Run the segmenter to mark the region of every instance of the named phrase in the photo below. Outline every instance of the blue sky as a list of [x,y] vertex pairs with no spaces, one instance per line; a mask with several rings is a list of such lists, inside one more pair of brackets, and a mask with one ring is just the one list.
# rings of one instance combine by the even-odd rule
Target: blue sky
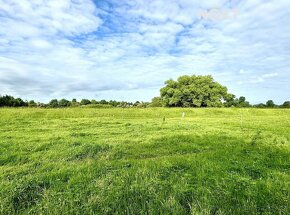
[[[52,98],[71,98],[110,99],[134,101],[138,100],[149,101],[153,97],[159,95],[159,90],[163,85],[165,80],[187,74],[211,75],[218,81],[228,87],[228,91],[238,96],[244,95],[251,103],[263,102],[272,98],[277,104],[290,99],[290,0],[253,0],[249,1],[235,0],[209,0],[205,1],[191,0],[79,0],[0,0],[0,94],[9,94],[27,99],[47,102]],[[239,12],[235,17],[219,20],[200,19],[197,14],[201,11],[210,11],[214,9],[221,11],[228,9],[235,9]]]

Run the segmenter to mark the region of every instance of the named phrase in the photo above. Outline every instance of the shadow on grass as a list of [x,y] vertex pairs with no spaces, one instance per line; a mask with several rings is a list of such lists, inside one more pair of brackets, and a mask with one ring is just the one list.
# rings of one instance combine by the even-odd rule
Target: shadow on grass
[[90,144],[80,145],[74,144],[75,150],[76,151],[72,153],[74,154],[68,158],[67,161],[75,161],[82,160],[88,158],[97,158],[100,154],[108,152],[111,148],[111,146],[110,145],[102,144]]
[[27,209],[31,207],[41,201],[43,194],[44,190],[48,188],[49,184],[48,183],[31,181],[30,182],[26,182],[26,184],[24,184],[16,188],[13,194],[11,201],[12,202],[13,208],[16,212]]
[[153,138],[147,141],[141,143],[135,142],[131,142],[116,149],[114,154],[112,156],[113,159],[139,159],[158,158],[166,156],[189,155],[199,154],[212,152],[218,150],[223,150],[227,147],[232,147],[233,144],[239,144],[245,141],[240,139],[231,137],[223,136],[218,137],[213,135],[202,136],[184,135],[171,135],[158,138]]
[[[115,194],[120,193],[120,196],[114,195],[116,201],[111,203],[112,213],[127,207],[130,212],[146,211],[146,208],[152,208],[159,213],[179,212],[179,214],[188,214],[192,213],[203,214],[259,214],[263,213],[272,214],[278,213],[287,214],[289,206],[290,189],[286,189],[288,176],[284,175],[284,169],[289,166],[289,153],[278,147],[263,144],[259,137],[260,132],[251,139],[247,141],[241,138],[226,136],[206,135],[202,136],[184,135],[174,135],[155,138],[142,143],[127,144],[115,151],[112,155],[112,159],[125,160],[134,164],[132,169],[119,172],[121,179],[113,180],[115,184]],[[146,167],[146,171],[139,170],[137,166]],[[106,195],[112,195],[111,190],[106,190]],[[131,204],[127,205],[126,200],[130,200]],[[118,180],[126,183],[120,185]]]

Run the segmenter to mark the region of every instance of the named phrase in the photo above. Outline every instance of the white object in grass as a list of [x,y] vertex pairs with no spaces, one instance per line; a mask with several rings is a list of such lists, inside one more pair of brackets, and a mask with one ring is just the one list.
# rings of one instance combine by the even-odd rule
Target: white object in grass
[[185,116],[185,112],[182,112],[182,118],[186,117]]

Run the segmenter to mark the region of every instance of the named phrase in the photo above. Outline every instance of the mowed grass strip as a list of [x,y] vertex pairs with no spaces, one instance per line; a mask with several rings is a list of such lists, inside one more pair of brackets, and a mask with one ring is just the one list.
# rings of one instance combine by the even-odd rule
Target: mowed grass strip
[[[113,109],[74,108],[62,109],[5,109],[0,109],[0,214],[290,214],[290,111],[281,109],[183,109],[179,108]],[[184,111],[185,117],[181,117]]]

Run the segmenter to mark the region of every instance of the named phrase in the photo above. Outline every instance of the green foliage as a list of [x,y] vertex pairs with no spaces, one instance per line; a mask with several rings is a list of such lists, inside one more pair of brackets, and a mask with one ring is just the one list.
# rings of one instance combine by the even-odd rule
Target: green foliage
[[97,101],[93,99],[92,101],[91,99],[91,104],[98,104],[98,102]]
[[101,104],[105,105],[109,103],[105,100],[101,100],[100,103]]
[[12,96],[7,95],[3,96],[0,96],[0,107],[22,107],[27,106],[27,102],[25,102],[20,98],[15,98]]
[[249,102],[245,100],[247,99],[246,98],[242,96],[236,101],[236,107],[250,107],[251,106]]
[[265,108],[267,106],[265,104],[261,103],[254,105],[254,107],[259,108]]
[[290,101],[286,101],[280,106],[283,108],[290,108]]
[[133,104],[131,103],[127,103],[129,102],[121,101],[123,102],[119,102],[119,105],[118,103],[117,107],[124,108],[128,108],[133,106]]
[[30,100],[28,103],[28,107],[37,107],[37,102],[36,104],[34,100]]
[[[28,109],[22,108],[0,108],[0,165],[1,169],[0,180],[0,214],[209,214],[290,214],[290,171],[290,139],[289,135],[290,109],[276,109],[202,108],[198,109],[186,108],[155,108],[141,109],[135,108],[125,109],[117,108],[101,109],[88,108]],[[243,130],[240,126],[241,112],[243,116]],[[182,112],[186,112],[185,117],[181,119]]]
[[117,107],[118,105],[120,103],[114,100],[110,100],[108,104],[112,106],[113,107]]
[[75,99],[72,99],[71,103],[70,104],[71,107],[76,107],[80,106],[79,102]]
[[245,103],[246,102],[246,98],[243,96],[241,96],[238,100],[239,103]]
[[49,102],[48,106],[52,108],[57,108],[59,106],[58,101],[57,99],[53,99]]
[[223,100],[226,100],[229,96],[227,92],[227,88],[218,83],[213,80],[212,76],[195,76],[197,75],[189,76],[185,75],[178,78],[177,81],[169,80],[165,82],[166,86],[161,89],[160,91],[163,104],[168,107],[219,107],[223,106]]
[[225,98],[224,106],[227,107],[236,107],[238,103],[238,100],[237,100],[235,95],[233,94],[228,93],[225,97],[224,100]]
[[[193,83],[189,85],[192,76],[183,76],[179,78],[177,82],[170,80],[166,81],[167,85],[160,90],[163,97],[154,97],[150,103],[137,101],[135,103],[123,101],[121,102],[113,100],[108,101],[104,100],[98,101],[94,99],[93,100],[83,99],[79,103],[75,98],[70,101],[64,99],[58,100],[53,98],[48,104],[37,102],[37,104],[34,100],[26,101],[25,102],[20,98],[16,98],[8,95],[0,96],[0,107],[36,107],[47,108],[45,107],[54,108],[75,107],[91,105],[89,107],[103,108],[114,107],[128,108],[135,107],[141,108],[154,107],[175,107],[179,106],[184,107],[242,107],[246,108],[252,106],[243,95],[237,99],[236,96],[232,94],[223,92],[224,96],[222,97],[218,96],[214,96],[216,92],[219,92],[220,96],[222,91],[216,89],[226,89],[215,82],[211,86],[210,96],[208,96],[200,89],[208,89],[207,87],[197,88],[200,90],[190,91],[192,86],[194,89]],[[257,108],[290,108],[290,102],[286,101],[281,105],[277,105],[270,99],[266,104],[260,103],[253,106]],[[193,76],[196,77],[201,77],[197,84],[207,85],[212,80],[213,82],[212,76]],[[207,82],[203,83],[203,77],[208,77]],[[194,92],[201,92],[197,98]]]
[[269,100],[266,102],[266,106],[270,108],[272,108],[276,106],[273,101],[274,100]]
[[66,100],[67,99],[62,99],[58,102],[58,106],[61,107],[69,107],[71,105],[70,101]]
[[91,104],[91,101],[87,99],[82,99],[80,103],[82,105],[86,105]]
[[226,98],[225,99],[226,102],[224,104],[225,107],[238,107],[242,108],[251,107],[250,103],[248,102],[244,96],[242,96],[238,98],[234,97],[236,96],[232,94],[228,94]]
[[150,106],[151,107],[162,107],[162,101],[161,97],[156,97],[152,98],[152,100]]
[[137,106],[141,103],[138,101],[137,101],[133,104],[133,106]]
[[140,102],[139,105],[138,103],[136,107],[139,108],[144,108],[148,107],[150,103],[146,102]]

